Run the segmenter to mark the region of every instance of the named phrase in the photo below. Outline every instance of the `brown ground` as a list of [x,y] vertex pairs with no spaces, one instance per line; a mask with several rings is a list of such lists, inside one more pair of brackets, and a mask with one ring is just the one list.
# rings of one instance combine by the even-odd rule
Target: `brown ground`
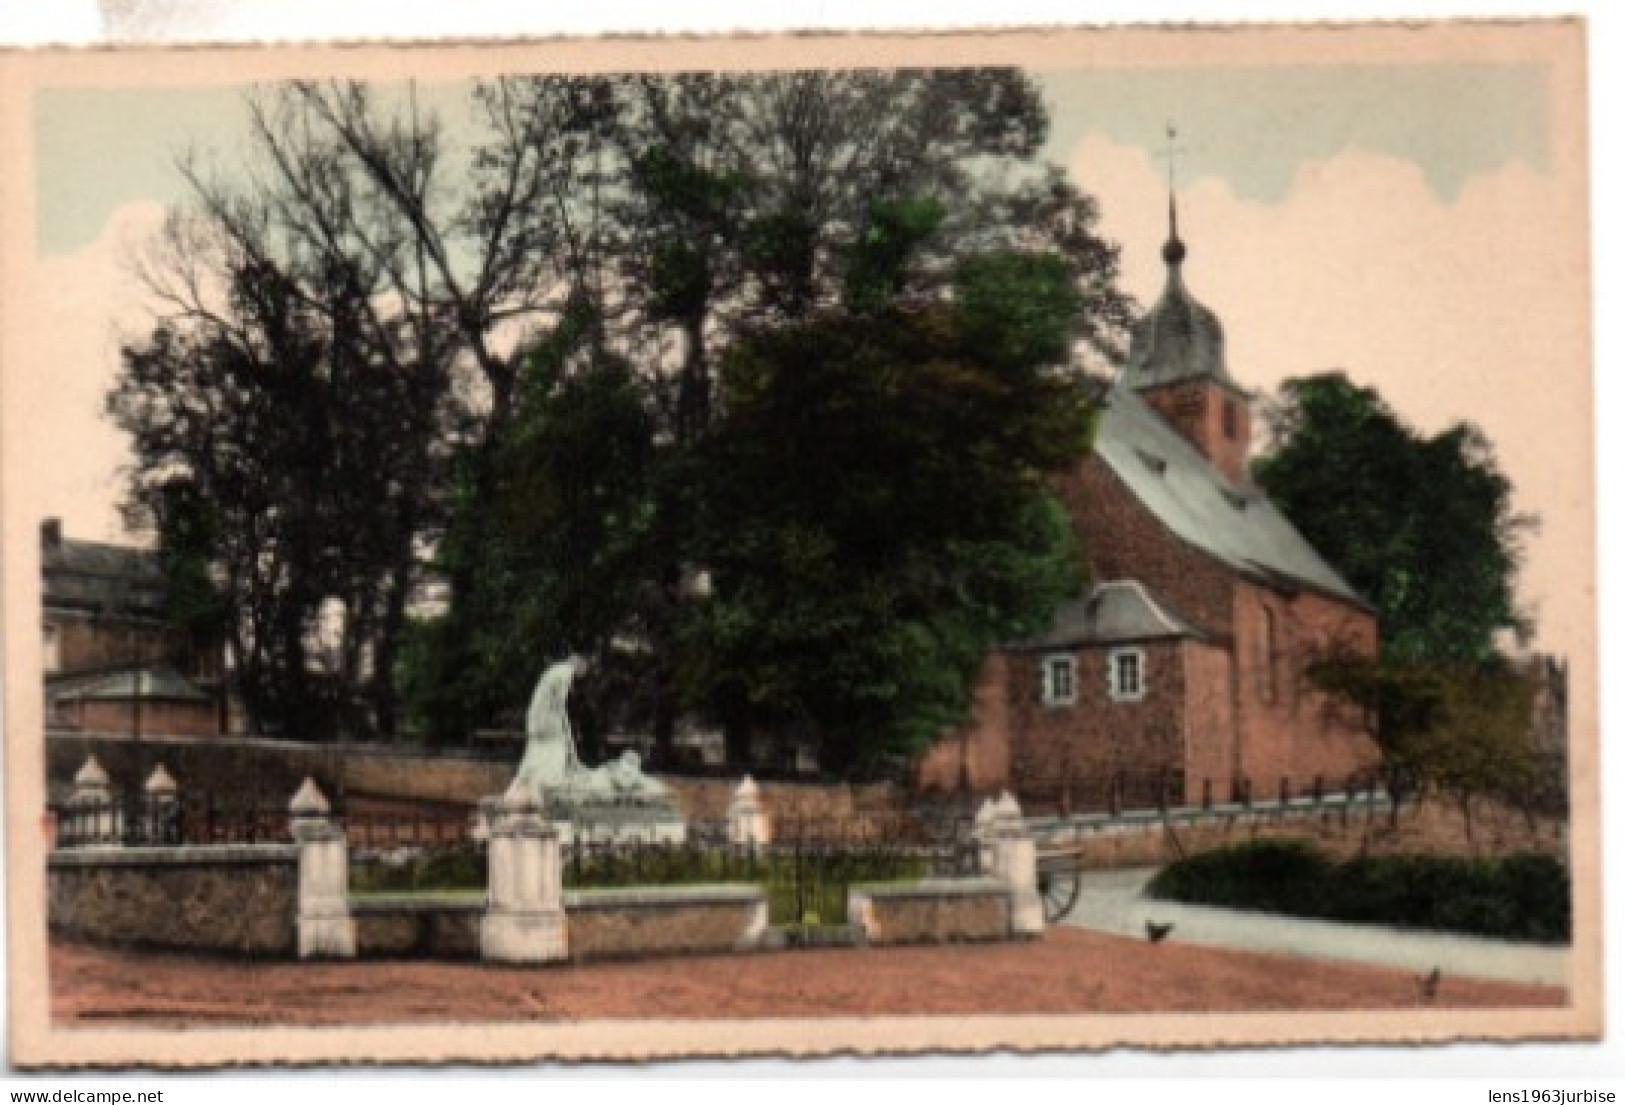
[[[1404,1009],[1424,1004],[1415,975],[1403,972],[1252,953],[1146,942],[1070,929],[1054,929],[1037,943],[868,949],[829,949],[528,969],[437,962],[259,963],[105,949],[54,941],[50,955],[54,1018],[62,1024],[100,1024],[115,1020],[162,1024],[349,1024],[442,1021],[567,1020],[626,1017],[673,1019],[824,1015]],[[1451,1007],[1558,1006],[1568,1001],[1563,989],[1445,977],[1432,1004]]]

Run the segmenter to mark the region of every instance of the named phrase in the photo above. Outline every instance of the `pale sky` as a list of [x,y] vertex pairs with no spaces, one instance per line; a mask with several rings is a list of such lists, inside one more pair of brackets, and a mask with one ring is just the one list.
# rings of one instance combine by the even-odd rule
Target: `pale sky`
[[[1125,289],[1148,305],[1164,279],[1159,250],[1166,231],[1165,124],[1178,126],[1178,191],[1188,284],[1225,323],[1231,371],[1244,386],[1268,393],[1286,376],[1339,368],[1377,387],[1403,415],[1430,432],[1461,418],[1481,423],[1518,490],[1518,506],[1544,518],[1531,547],[1523,594],[1540,618],[1540,644],[1561,650],[1590,606],[1574,602],[1564,549],[1590,533],[1590,387],[1585,365],[1548,363],[1549,335],[1587,326],[1588,302],[1576,288],[1574,236],[1560,228],[1570,169],[1552,151],[1549,73],[1538,64],[1454,64],[1044,72],[1055,124],[1048,153],[1101,201],[1103,232],[1122,244]],[[142,325],[142,303],[124,265],[183,190],[172,161],[188,145],[214,150],[227,165],[241,147],[242,116],[237,89],[43,89],[36,100],[39,298],[57,370],[38,399],[59,413],[33,431],[77,444],[40,476],[47,511],[62,515],[71,536],[124,540],[116,511],[124,441],[99,412],[116,368],[119,334]],[[419,93],[461,114],[452,87],[439,86]]]

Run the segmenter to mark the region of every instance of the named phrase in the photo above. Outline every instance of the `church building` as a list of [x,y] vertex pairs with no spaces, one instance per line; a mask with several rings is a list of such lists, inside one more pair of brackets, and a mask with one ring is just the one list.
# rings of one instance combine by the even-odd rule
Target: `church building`
[[988,792],[1008,788],[1028,807],[1078,809],[1215,802],[1334,790],[1368,778],[1379,752],[1361,717],[1308,686],[1306,664],[1331,651],[1375,655],[1378,631],[1373,609],[1329,566],[1250,480],[1247,462],[1252,443],[1250,396],[1229,373],[1220,321],[1186,289],[1182,269],[1186,254],[1170,199],[1170,232],[1162,254],[1168,271],[1162,296],[1133,327],[1128,362],[1105,395],[1092,453],[1056,480],[1090,569],[1091,592],[1057,610],[1048,631],[995,652],[984,666],[969,726],[935,745],[918,765],[923,790]]

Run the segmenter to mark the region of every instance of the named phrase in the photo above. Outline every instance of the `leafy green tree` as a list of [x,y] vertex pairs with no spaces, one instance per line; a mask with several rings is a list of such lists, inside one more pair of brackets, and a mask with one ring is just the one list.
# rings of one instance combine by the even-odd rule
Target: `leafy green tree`
[[1482,661],[1492,657],[1498,630],[1526,631],[1527,619],[1516,607],[1514,588],[1524,536],[1535,522],[1512,511],[1510,482],[1498,468],[1491,443],[1472,425],[1457,424],[1429,437],[1406,425],[1373,389],[1356,386],[1339,372],[1286,381],[1267,418],[1271,434],[1269,447],[1253,466],[1254,477],[1306,538],[1377,610],[1384,659],[1402,663]]
[[1477,797],[1490,796],[1516,806],[1527,806],[1535,797],[1540,765],[1528,737],[1533,699],[1531,683],[1499,662],[1401,664],[1368,658],[1336,657],[1312,664],[1310,675],[1318,686],[1365,710],[1382,751],[1386,790],[1398,800],[1433,790],[1457,801],[1470,830],[1472,805]]
[[[498,180],[549,179],[532,191],[548,199],[514,214],[524,237],[564,242],[571,267],[559,282],[594,309],[595,322],[574,352],[574,372],[626,371],[641,396],[650,445],[617,452],[649,461],[626,482],[646,488],[637,553],[617,563],[641,585],[608,589],[623,605],[613,638],[638,642],[643,661],[603,654],[602,634],[577,633],[572,649],[599,652],[606,671],[619,662],[618,695],[665,754],[679,712],[710,700],[690,675],[692,635],[680,637],[699,579],[710,578],[717,594],[729,586],[710,561],[718,552],[692,498],[714,434],[734,417],[732,394],[720,384],[719,365],[741,341],[841,311],[868,316],[907,302],[922,306],[945,296],[965,258],[1012,244],[1050,255],[1049,268],[1078,291],[1064,305],[1062,330],[1071,338],[1112,353],[1128,304],[1115,287],[1116,250],[1094,233],[1096,207],[1056,172],[1032,164],[1049,124],[1035,84],[1014,70],[919,70],[617,77],[586,80],[514,79],[483,86],[479,95],[491,125],[477,161]],[[460,551],[442,558],[453,587],[448,625],[477,607],[504,624],[508,640],[529,639],[514,623],[525,604],[479,599],[484,580],[512,580],[502,519],[511,517],[493,466],[507,436],[532,432],[492,421],[469,467],[478,490],[458,498],[476,516],[454,519],[451,533]],[[442,695],[434,727],[456,729],[495,704],[490,696],[454,711]],[[549,516],[566,530],[588,530],[563,499]],[[531,573],[525,581],[532,595],[555,598],[565,591]],[[563,414],[545,404],[518,411],[516,423]],[[466,685],[460,677],[440,681],[451,690]],[[552,570],[533,558],[526,572]]]
[[714,592],[685,618],[687,685],[694,702],[708,706],[738,745],[751,733],[817,733],[825,764],[839,770],[869,769],[905,758],[963,719],[979,665],[996,642],[1040,629],[1058,602],[1079,592],[1083,579],[1065,510],[1046,490],[1043,476],[1086,450],[1093,418],[1081,379],[1054,369],[1065,361],[1077,296],[1064,263],[1052,255],[995,254],[963,262],[951,303],[870,305],[878,277],[853,288],[863,312],[842,309],[796,324],[767,328],[735,349],[725,364],[727,414],[700,451],[698,560],[713,574]]
[[1514,591],[1524,536],[1534,521],[1512,511],[1510,481],[1499,471],[1490,442],[1473,426],[1459,423],[1429,437],[1404,423],[1373,389],[1356,386],[1339,372],[1288,380],[1268,414],[1271,446],[1253,465],[1254,476],[1309,541],[1376,607],[1382,652],[1377,658],[1329,655],[1310,668],[1315,683],[1366,711],[1381,749],[1387,787],[1397,798],[1430,790],[1454,796],[1467,816],[1475,796],[1489,794],[1519,802],[1533,782],[1534,760],[1529,740],[1530,687],[1497,660],[1495,637],[1501,630],[1527,631],[1527,619],[1516,609]]

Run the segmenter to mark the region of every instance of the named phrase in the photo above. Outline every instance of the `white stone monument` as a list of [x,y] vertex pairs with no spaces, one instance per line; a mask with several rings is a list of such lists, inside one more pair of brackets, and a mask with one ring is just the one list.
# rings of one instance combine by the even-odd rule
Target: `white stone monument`
[[[596,839],[639,839],[652,842],[682,842],[687,832],[666,785],[644,773],[637,753],[628,751],[612,762],[592,769],[580,763],[567,710],[572,680],[586,665],[578,656],[548,666],[536,685],[526,715],[527,746],[513,783],[528,790],[547,818],[555,822],[566,843],[578,833]],[[496,817],[496,804],[487,801],[486,822]]]

